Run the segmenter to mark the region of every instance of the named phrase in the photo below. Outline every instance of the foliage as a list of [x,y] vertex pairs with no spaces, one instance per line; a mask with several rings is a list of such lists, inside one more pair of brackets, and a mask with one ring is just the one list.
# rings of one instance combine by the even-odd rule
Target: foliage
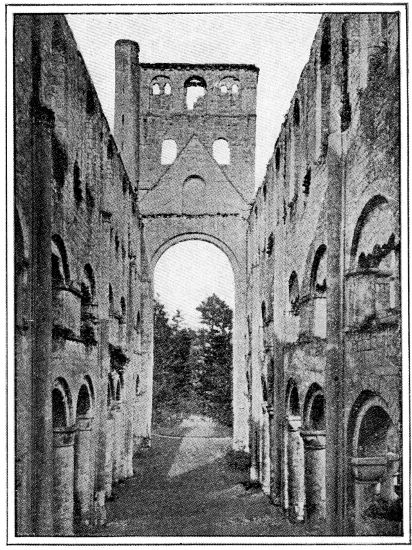
[[179,310],[170,320],[163,305],[156,299],[154,305],[154,383],[153,404],[155,421],[164,417],[163,411],[186,412],[189,404],[192,413],[204,414],[231,426],[232,417],[232,311],[223,300],[213,295],[199,305],[203,327],[197,331],[185,327],[183,318]]

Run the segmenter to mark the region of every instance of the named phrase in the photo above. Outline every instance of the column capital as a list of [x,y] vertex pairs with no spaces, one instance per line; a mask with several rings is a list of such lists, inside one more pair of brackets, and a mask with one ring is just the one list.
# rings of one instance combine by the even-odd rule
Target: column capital
[[302,424],[301,417],[299,416],[288,416],[287,419],[287,423],[288,431],[292,432],[296,432],[300,430]]
[[82,431],[91,431],[93,418],[91,417],[81,417],[76,420],[76,426],[77,430]]
[[385,471],[387,464],[387,456],[375,456],[373,457],[352,457],[351,460],[352,470],[356,480],[358,481],[371,482],[376,482],[380,480]]
[[74,438],[76,429],[73,425],[69,427],[65,427],[57,428],[57,427],[53,429],[53,441],[54,447],[71,447],[74,443]]
[[325,449],[325,445],[326,441],[325,431],[313,431],[305,430],[301,431],[301,435],[304,441],[305,448],[311,450],[320,450]]

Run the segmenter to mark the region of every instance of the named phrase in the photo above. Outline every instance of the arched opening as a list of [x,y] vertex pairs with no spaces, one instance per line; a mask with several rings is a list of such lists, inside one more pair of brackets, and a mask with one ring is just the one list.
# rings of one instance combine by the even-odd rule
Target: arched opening
[[193,110],[196,105],[197,109],[202,103],[203,98],[205,97],[207,88],[205,80],[201,77],[193,76],[186,81],[184,86],[186,91],[186,106],[188,110]]
[[313,334],[321,338],[326,338],[327,306],[327,265],[326,246],[322,245],[316,250],[311,272],[311,293],[313,301],[313,322],[312,326]]
[[385,197],[378,195],[369,200],[363,209],[355,227],[351,249],[350,272],[348,276],[348,325],[366,327],[370,325],[382,322],[398,310],[400,302],[399,273],[399,259],[400,245],[396,221],[393,211]]
[[221,138],[213,142],[213,156],[216,161],[219,165],[230,165],[230,150],[228,142],[224,139]]
[[[400,491],[398,486],[400,458],[399,451],[399,435],[386,403],[381,397],[370,391],[363,391],[353,405],[348,425],[349,459],[351,466],[348,483],[348,496],[349,516],[352,520],[352,527],[356,535],[371,535],[382,534],[382,529],[386,529],[388,534],[394,534],[399,530],[398,523],[402,521],[402,514],[399,496]],[[381,509],[378,524],[376,520],[376,508]]]
[[[226,433],[230,434],[232,423],[233,352],[232,348],[234,291],[233,271],[227,256],[213,244],[197,240],[192,242],[189,235],[184,240],[165,250],[156,263],[154,274],[155,305],[154,310],[153,432],[170,429],[172,421],[178,431],[183,413],[189,414],[193,433],[200,429],[202,422],[208,422],[212,430],[218,430],[220,425]],[[172,359],[179,355],[179,365]],[[170,419],[168,425],[164,418]]]
[[204,204],[204,199],[206,188],[206,184],[202,177],[195,175],[190,176],[184,181],[182,191],[182,214],[199,214],[199,207]]
[[51,405],[53,432],[53,531],[55,535],[73,535],[73,487],[74,465],[74,452],[73,448],[74,440],[74,430],[71,426],[72,410],[72,402],[69,388],[65,380],[59,378],[54,382],[51,394]]
[[81,286],[81,338],[86,345],[95,345],[97,342],[97,338],[95,332],[95,326],[97,322],[97,305],[95,302],[96,287],[93,269],[89,264],[85,264]]
[[300,307],[299,300],[300,296],[299,291],[299,285],[297,273],[293,271],[290,276],[288,285],[289,289],[289,303],[290,307],[289,311],[292,316],[298,316],[300,312]]
[[283,474],[283,506],[287,510],[290,517],[293,521],[303,521],[304,517],[304,504],[305,500],[304,485],[304,449],[303,440],[301,436],[301,412],[299,394],[297,385],[294,380],[290,380],[287,386],[286,395],[286,419],[284,431],[284,451]]
[[304,445],[305,461],[304,459],[305,475],[305,484],[306,512],[309,519],[323,520],[326,515],[326,488],[325,479],[326,457],[325,445],[326,441],[325,434],[325,401],[323,391],[319,385],[315,383],[309,389],[305,398],[304,411],[304,430],[302,434]]
[[79,389],[76,410],[76,429],[74,445],[74,518],[75,528],[81,525],[89,525],[92,507],[93,493],[93,484],[91,476],[91,471],[93,454],[92,437],[92,391],[88,381],[86,379]]

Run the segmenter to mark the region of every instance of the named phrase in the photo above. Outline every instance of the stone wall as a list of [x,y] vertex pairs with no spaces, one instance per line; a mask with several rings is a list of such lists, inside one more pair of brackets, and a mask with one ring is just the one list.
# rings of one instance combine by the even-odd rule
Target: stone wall
[[[16,16],[16,199],[18,235],[25,248],[15,247],[22,275],[16,281],[17,324],[21,327],[16,338],[17,383],[17,460],[19,475],[17,530],[19,534],[69,534],[79,527],[104,521],[105,473],[106,449],[109,445],[118,453],[113,482],[132,475],[133,413],[136,401],[136,378],[140,368],[140,241],[141,230],[136,199],[136,188],[129,179],[90,78],[67,23],[62,16]],[[107,418],[116,414],[119,441],[113,446],[107,431]],[[33,311],[25,296],[31,292]]]
[[[263,183],[257,193],[249,218],[248,244],[248,317],[251,329],[248,333],[251,424],[256,433],[254,446],[262,446],[266,407],[273,408],[270,424],[271,494],[273,501],[282,505],[294,519],[303,519],[296,484],[296,467],[291,464],[300,462],[299,453],[288,446],[288,433],[296,434],[295,422],[310,452],[309,432],[314,430],[311,412],[313,391],[320,391],[326,405],[322,422],[317,418],[318,438],[326,436],[326,499],[330,532],[339,535],[357,528],[350,519],[357,473],[352,473],[351,460],[358,452],[352,425],[370,399],[379,397],[392,425],[399,431],[400,398],[399,281],[399,81],[398,20],[395,14],[337,15],[323,16],[306,64],[283,124]],[[252,476],[264,483],[267,457],[253,461],[260,452],[252,448]],[[312,486],[306,486],[306,500],[312,501]],[[400,432],[395,449],[399,452]],[[265,395],[265,382],[270,392]]]

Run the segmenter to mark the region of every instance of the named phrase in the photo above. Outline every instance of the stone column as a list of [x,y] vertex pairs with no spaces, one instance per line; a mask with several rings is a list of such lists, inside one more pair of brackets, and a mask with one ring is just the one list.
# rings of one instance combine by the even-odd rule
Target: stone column
[[92,495],[91,476],[91,462],[92,440],[92,418],[78,418],[76,425],[77,431],[75,436],[74,455],[74,497],[76,502],[78,517],[74,519],[79,519],[81,524],[86,525],[90,525]]
[[124,466],[124,473],[126,478],[129,478],[133,476],[133,424],[132,420],[133,408],[129,403],[128,409],[128,413],[125,417],[125,443]]
[[114,430],[114,416],[112,411],[109,407],[107,415],[107,420],[106,427],[107,425],[106,440],[105,467],[105,496],[110,497],[112,493],[113,467],[113,458],[114,452],[113,448]]
[[53,463],[53,531],[54,535],[65,536],[73,535],[73,509],[74,505],[73,494],[74,460],[74,438],[75,432],[73,427],[67,428],[55,428],[53,435],[54,458]]
[[289,475],[288,470],[288,428],[286,424],[283,430],[283,447],[282,460],[283,464],[282,471],[282,506],[285,512],[288,512],[289,506],[289,502],[288,479]]
[[301,421],[300,417],[289,417],[288,422],[288,442],[287,446],[288,462],[288,483],[289,505],[289,515],[293,521],[303,521],[304,517],[305,492],[304,489],[304,458],[303,441],[300,435]]
[[127,402],[123,401],[121,407],[119,417],[119,429],[118,427],[119,435],[119,454],[120,458],[119,473],[119,480],[124,480],[127,476],[126,469],[127,471],[127,460],[126,433],[127,409]]
[[262,472],[262,489],[265,494],[270,495],[270,444],[269,421],[269,416],[266,404],[262,408],[263,419],[262,426],[262,466],[261,464]]
[[394,486],[394,478],[398,471],[399,465],[399,455],[391,452],[387,456],[387,466],[386,470],[383,475],[381,482],[381,497],[389,502],[397,500],[399,496],[395,493]]
[[112,411],[114,419],[113,436],[113,451],[112,458],[113,456],[112,482],[116,483],[120,480],[121,472],[121,416],[122,412],[119,404],[115,403],[112,407]]
[[326,505],[325,466],[326,462],[325,447],[325,431],[307,431],[301,434],[304,442],[305,476],[306,507],[308,518],[316,520],[326,518]]

